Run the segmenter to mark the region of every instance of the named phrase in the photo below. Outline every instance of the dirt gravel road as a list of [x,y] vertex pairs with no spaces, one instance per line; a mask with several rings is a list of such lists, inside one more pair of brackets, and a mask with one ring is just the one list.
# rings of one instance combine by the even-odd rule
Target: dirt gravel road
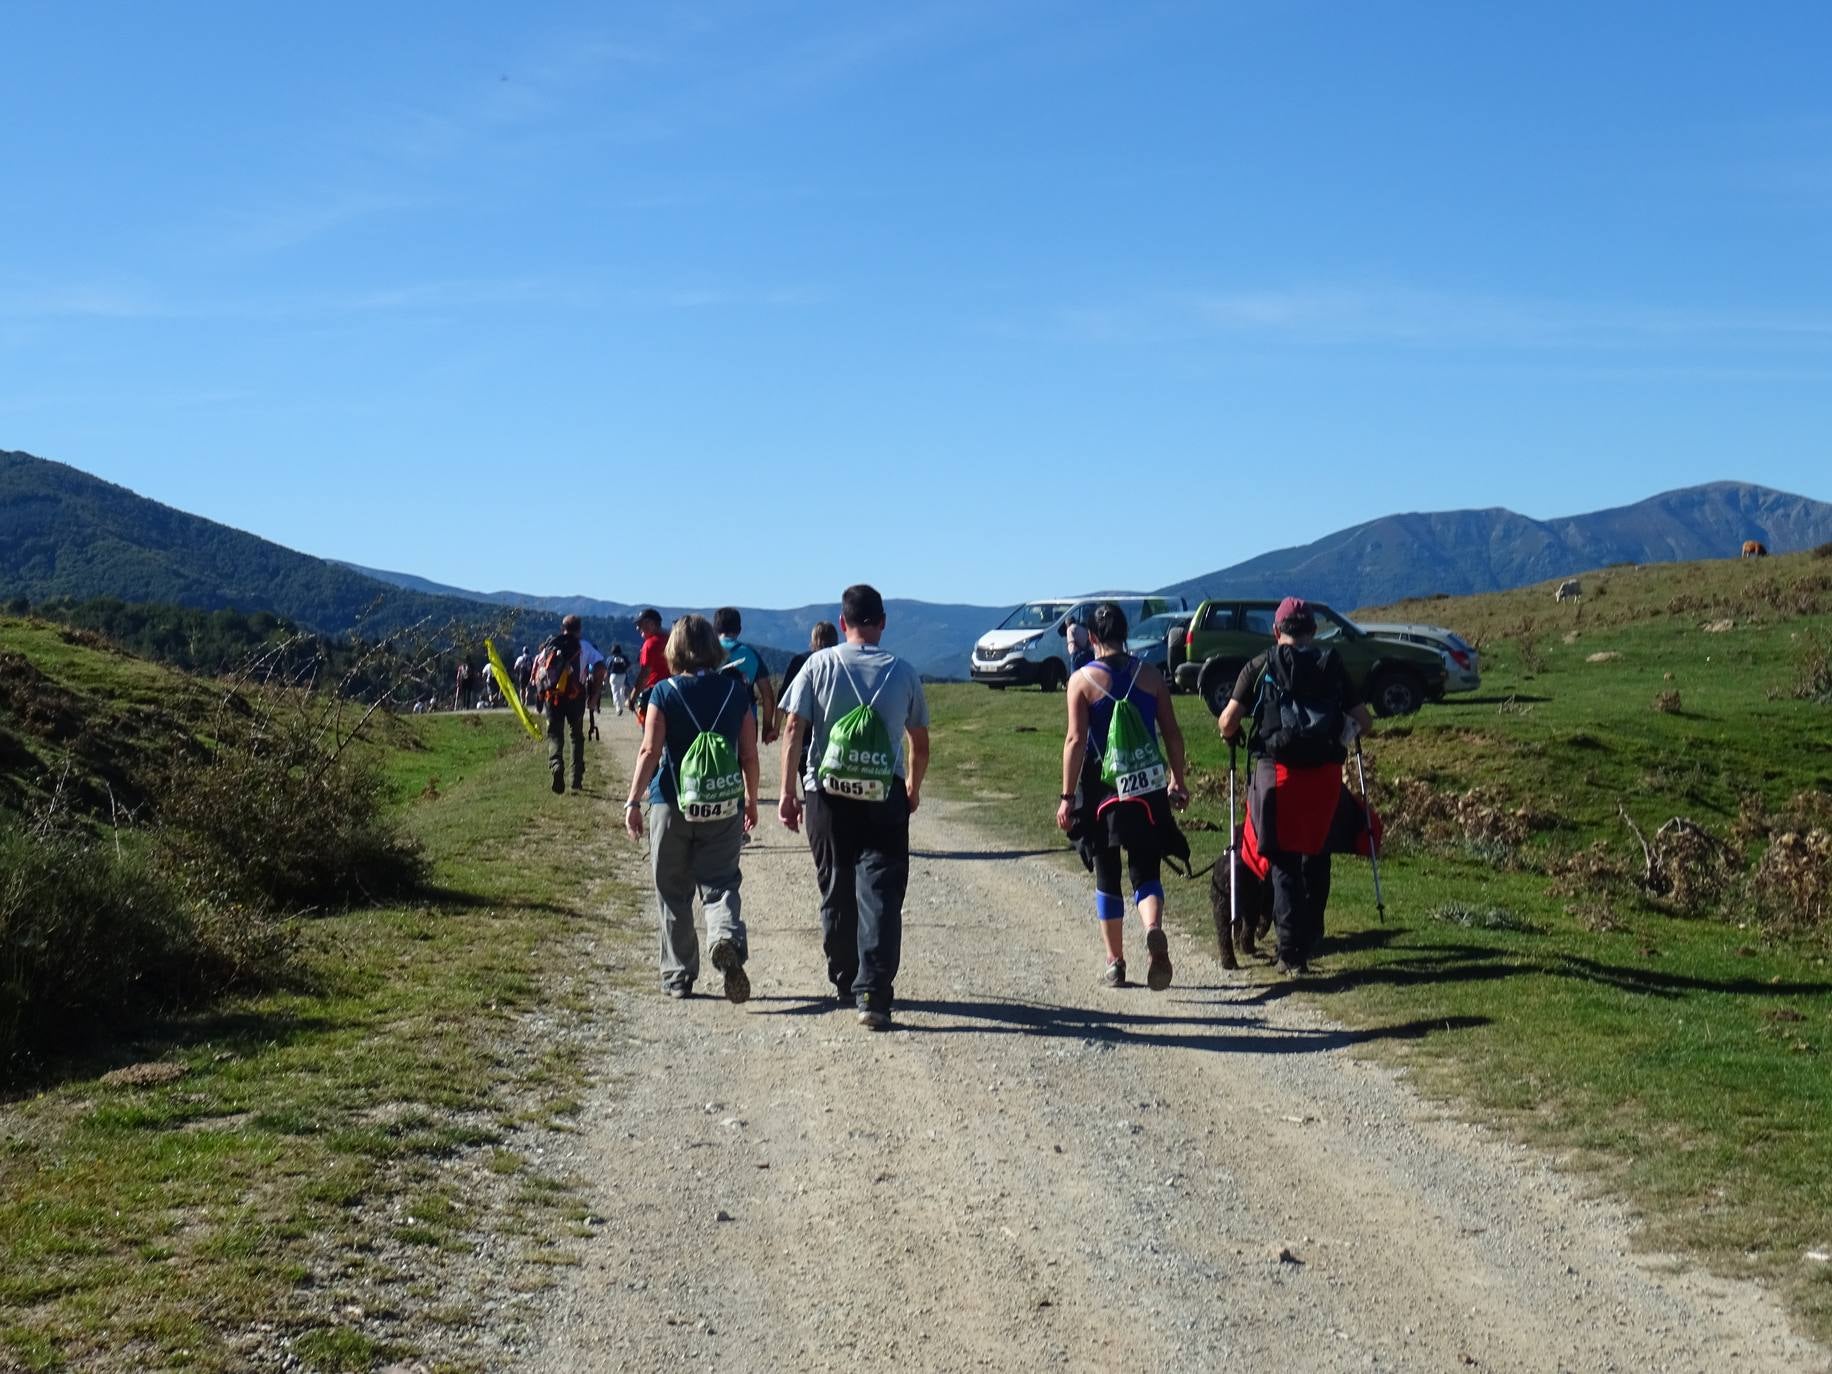
[[[1528,1152],[1421,1101],[1394,1073],[1350,1052],[1362,1039],[1283,999],[1262,1000],[1266,972],[1223,973],[1209,951],[1172,935],[1178,978],[1167,992],[1101,989],[1089,883],[1056,858],[1012,854],[976,834],[969,809],[928,802],[917,817],[897,1031],[872,1035],[826,999],[811,866],[804,844],[767,817],[743,863],[754,1000],[739,1008],[720,1000],[709,968],[700,996],[681,1004],[648,990],[623,999],[627,1035],[584,1117],[578,1160],[605,1237],[549,1303],[528,1367],[543,1370],[1171,1370],[1796,1371],[1828,1368],[1825,1351],[1796,1337],[1768,1294],[1632,1252],[1626,1214]],[[1127,947],[1143,970],[1135,923]]]

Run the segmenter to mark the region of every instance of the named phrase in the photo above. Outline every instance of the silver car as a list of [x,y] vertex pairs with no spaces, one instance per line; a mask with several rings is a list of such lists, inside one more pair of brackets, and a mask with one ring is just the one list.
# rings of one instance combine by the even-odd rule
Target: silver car
[[1425,647],[1437,651],[1444,661],[1448,675],[1445,689],[1447,693],[1476,691],[1480,686],[1479,652],[1454,632],[1446,627],[1408,623],[1377,623],[1357,621],[1359,627],[1372,637]]

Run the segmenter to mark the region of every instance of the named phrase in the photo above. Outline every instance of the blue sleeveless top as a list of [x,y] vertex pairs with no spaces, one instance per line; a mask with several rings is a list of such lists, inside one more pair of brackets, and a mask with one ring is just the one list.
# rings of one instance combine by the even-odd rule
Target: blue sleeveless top
[[1090,707],[1088,755],[1096,761],[1105,754],[1115,702],[1131,693],[1131,698],[1153,740],[1158,736],[1156,717],[1158,703],[1155,693],[1136,692],[1132,690],[1136,682],[1140,665],[1137,659],[1128,656],[1119,669],[1109,660],[1096,660],[1079,671],[1095,673],[1094,682],[1108,695],[1098,695]]

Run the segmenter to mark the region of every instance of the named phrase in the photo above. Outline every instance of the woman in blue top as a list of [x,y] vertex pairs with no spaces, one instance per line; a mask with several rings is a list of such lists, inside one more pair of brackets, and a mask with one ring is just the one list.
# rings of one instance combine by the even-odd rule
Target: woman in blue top
[[[1162,925],[1164,896],[1160,866],[1167,856],[1188,860],[1188,845],[1170,812],[1187,806],[1184,743],[1167,686],[1158,671],[1126,653],[1128,626],[1123,609],[1110,601],[1095,608],[1089,628],[1096,659],[1072,675],[1067,690],[1068,725],[1063,754],[1062,793],[1056,818],[1096,877],[1095,901],[1107,962],[1103,983],[1113,988],[1127,985],[1123,943],[1125,904],[1121,888],[1122,850],[1146,938],[1149,987],[1157,992],[1170,985],[1173,970]],[[1115,712],[1120,701],[1128,701],[1142,722],[1144,738],[1113,768],[1104,770]]]
[[[676,999],[688,996],[701,968],[693,911],[696,890],[704,906],[710,962],[723,974],[725,997],[736,1004],[748,999],[751,989],[744,968],[748,952],[740,899],[740,857],[746,836],[758,823],[759,763],[750,694],[736,678],[718,671],[725,656],[710,623],[699,615],[688,615],[675,622],[666,647],[667,664],[675,675],[657,683],[650,696],[642,744],[625,809],[626,830],[637,841],[646,833],[642,799],[647,788],[649,846],[660,921],[660,964],[663,989]],[[681,763],[697,738],[706,731],[722,736],[738,760],[743,782],[743,806],[732,814],[708,819],[689,819],[678,804]]]

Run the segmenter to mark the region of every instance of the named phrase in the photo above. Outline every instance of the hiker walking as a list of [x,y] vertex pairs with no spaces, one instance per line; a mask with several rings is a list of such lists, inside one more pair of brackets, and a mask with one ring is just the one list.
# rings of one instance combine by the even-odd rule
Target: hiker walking
[[666,643],[661,633],[662,618],[658,610],[649,607],[637,617],[637,628],[642,637],[638,657],[638,667],[633,696],[638,723],[642,723],[649,693],[655,685],[670,676],[666,653]]
[[1063,629],[1071,673],[1093,661],[1095,654],[1092,648],[1089,629],[1080,618],[1071,618],[1065,622]]
[[572,613],[563,619],[560,633],[541,647],[535,656],[531,668],[530,688],[546,708],[547,726],[546,732],[553,793],[560,794],[566,791],[564,749],[566,731],[571,731],[572,753],[571,780],[573,792],[582,791],[584,774],[585,716],[589,662],[580,617]]
[[607,660],[610,687],[615,714],[622,716],[629,696],[629,684],[628,677],[631,665],[620,643],[614,643]]
[[524,706],[530,704],[530,683],[532,659],[528,646],[523,646],[512,666],[516,689]]
[[1121,883],[1122,854],[1145,935],[1148,987],[1157,992],[1169,987],[1173,973],[1163,921],[1165,895],[1160,873],[1167,856],[1188,863],[1189,847],[1171,812],[1187,805],[1185,746],[1163,675],[1126,652],[1128,621],[1119,605],[1103,601],[1090,617],[1091,660],[1071,678],[1067,688],[1067,728],[1062,757],[1062,787],[1056,819],[1095,876],[1095,906],[1106,957],[1105,986],[1127,986],[1123,941],[1125,904]]
[[[901,953],[903,904],[909,879],[909,816],[917,810],[929,755],[929,715],[920,677],[911,666],[880,647],[886,619],[882,597],[871,585],[858,584],[843,592],[840,628],[845,643],[812,654],[795,677],[783,707],[787,717],[782,739],[779,818],[792,833],[801,827],[805,803],[797,797],[797,776],[804,788],[807,832],[817,871],[827,972],[841,1007],[857,1006],[859,1023],[875,1031],[889,1028]],[[804,767],[803,739],[812,739]]]
[[724,995],[735,1004],[749,999],[750,987],[744,968],[748,952],[740,899],[740,857],[745,837],[758,820],[759,762],[750,698],[736,678],[719,671],[725,655],[708,621],[695,614],[677,620],[665,645],[673,675],[656,684],[649,698],[642,745],[625,807],[626,830],[639,841],[645,833],[643,798],[647,796],[650,851],[660,925],[661,985],[672,998],[688,997],[701,969],[694,919],[696,890],[705,910],[709,961],[724,977]]
[[754,649],[738,640],[742,630],[741,612],[733,607],[722,607],[715,612],[713,623],[727,657],[722,671],[742,680],[752,701],[763,744],[771,744],[777,739],[776,698],[768,669]]
[[467,698],[470,674],[469,664],[462,659],[456,664],[453,706],[454,711],[462,710],[468,705]]
[[794,679],[812,655],[824,649],[833,647],[839,643],[839,634],[832,622],[818,621],[811,628],[808,649],[791,657],[784,671],[779,694],[779,700],[786,702],[790,687]]
[[1344,789],[1342,771],[1350,743],[1371,728],[1371,718],[1337,654],[1315,644],[1316,618],[1304,599],[1288,596],[1281,601],[1274,615],[1275,645],[1245,664],[1217,724],[1222,736],[1236,743],[1247,717],[1254,723],[1249,740],[1248,818],[1257,847],[1269,868],[1279,972],[1303,973],[1322,936],[1330,885],[1330,838]]

